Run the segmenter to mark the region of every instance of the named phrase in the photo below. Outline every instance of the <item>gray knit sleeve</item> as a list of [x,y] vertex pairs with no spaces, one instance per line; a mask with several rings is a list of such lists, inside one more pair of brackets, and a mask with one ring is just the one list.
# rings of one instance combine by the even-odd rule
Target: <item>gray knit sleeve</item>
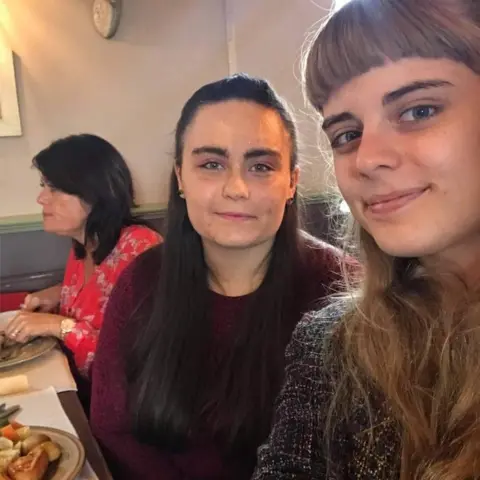
[[331,401],[333,386],[326,362],[326,352],[329,348],[332,331],[345,308],[336,303],[320,311],[307,314],[297,326],[293,334],[292,339],[286,351],[287,364],[284,385],[277,399],[273,427],[266,444],[259,448],[257,468],[253,476],[253,480],[295,480],[306,479],[313,480],[326,478],[327,466],[322,446],[323,420]]

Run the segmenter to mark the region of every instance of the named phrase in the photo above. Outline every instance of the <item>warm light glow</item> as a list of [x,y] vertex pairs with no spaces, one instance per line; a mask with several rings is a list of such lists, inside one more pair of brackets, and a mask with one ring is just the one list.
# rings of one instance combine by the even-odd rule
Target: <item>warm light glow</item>
[[0,26],[5,27],[5,25],[8,21],[9,17],[9,13],[7,7],[4,2],[3,0],[0,0]]
[[6,34],[4,26],[7,20],[8,16],[8,11],[6,6],[3,0],[0,0],[0,66],[3,67],[3,65],[6,61],[7,49],[5,48],[6,42]]
[[335,9],[339,9],[351,1],[349,0],[334,0],[334,3]]
[[7,42],[8,32],[10,31],[11,23],[11,19],[10,14],[4,0],[0,0],[0,42]]
[[12,19],[11,14],[5,0],[0,0],[0,47],[2,58],[2,62],[9,61],[10,59],[12,47]]
[[350,209],[348,205],[345,200],[341,200],[343,201],[340,204],[339,209],[342,214],[346,214],[350,213]]

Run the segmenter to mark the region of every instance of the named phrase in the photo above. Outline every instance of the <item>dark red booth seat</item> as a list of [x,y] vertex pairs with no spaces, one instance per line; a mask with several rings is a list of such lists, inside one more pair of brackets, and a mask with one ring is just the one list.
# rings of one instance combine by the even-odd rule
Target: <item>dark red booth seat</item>
[[0,312],[3,312],[13,310],[19,310],[20,306],[28,292],[16,292],[12,293],[0,293]]

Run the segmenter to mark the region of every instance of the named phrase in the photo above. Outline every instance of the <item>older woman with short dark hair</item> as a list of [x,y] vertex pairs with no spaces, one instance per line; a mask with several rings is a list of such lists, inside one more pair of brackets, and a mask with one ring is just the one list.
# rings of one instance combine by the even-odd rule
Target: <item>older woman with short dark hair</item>
[[134,203],[134,192],[131,174],[123,157],[109,142],[95,135],[84,134],[70,136],[56,141],[35,156],[32,163],[41,173],[41,191],[37,200],[42,207],[45,231],[72,238],[72,248],[66,266],[63,284],[28,295],[25,299],[22,312],[8,324],[6,332],[9,337],[24,343],[35,336],[57,336],[71,352],[76,367],[82,376],[88,379],[107,302],[115,282],[125,267],[137,256],[161,241],[161,236],[132,215]]

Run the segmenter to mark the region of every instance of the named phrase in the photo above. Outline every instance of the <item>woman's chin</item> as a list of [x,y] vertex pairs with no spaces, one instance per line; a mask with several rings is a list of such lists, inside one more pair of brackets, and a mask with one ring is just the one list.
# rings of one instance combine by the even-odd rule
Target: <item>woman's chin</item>
[[43,225],[43,230],[48,233],[57,233],[57,229],[53,226],[51,221],[46,221],[44,218]]
[[44,220],[43,225],[43,230],[47,233],[63,236],[70,236],[68,231],[66,231],[58,227],[58,225],[53,224],[53,222]]
[[246,249],[253,248],[267,241],[267,239],[256,236],[246,235],[240,235],[235,235],[218,236],[212,240],[214,243],[223,248],[237,249],[241,250]]

